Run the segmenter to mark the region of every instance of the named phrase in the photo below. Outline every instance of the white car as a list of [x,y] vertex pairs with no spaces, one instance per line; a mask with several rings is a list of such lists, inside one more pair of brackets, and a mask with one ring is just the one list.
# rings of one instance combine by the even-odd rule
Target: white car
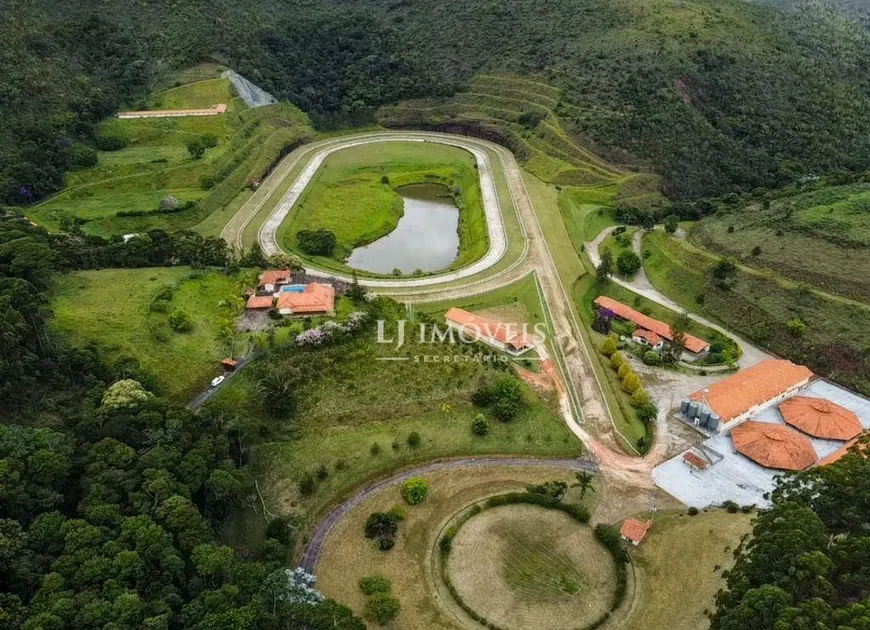
[[212,379],[211,384],[212,387],[216,387],[220,385],[225,379],[226,378],[223,374]]

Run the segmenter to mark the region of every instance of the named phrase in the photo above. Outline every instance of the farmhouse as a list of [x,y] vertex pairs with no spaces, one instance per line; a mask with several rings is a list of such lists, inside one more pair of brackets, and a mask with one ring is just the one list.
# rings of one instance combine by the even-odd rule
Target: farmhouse
[[777,404],[795,393],[807,384],[814,375],[808,368],[783,360],[770,359],[756,364],[692,394],[681,403],[681,412],[686,419],[713,432],[727,432],[761,409]]
[[263,272],[258,279],[258,290],[269,293],[273,293],[277,291],[279,287],[288,284],[291,279],[292,272],[285,269],[283,270],[268,270]]
[[305,285],[297,285],[285,286],[279,293],[276,306],[280,314],[293,316],[334,315],[335,291],[332,286],[313,282]]
[[648,520],[644,522],[638,520],[634,518],[628,518],[623,523],[620,529],[620,538],[636,547],[642,542],[652,525],[652,521]]
[[641,328],[637,328],[632,335],[632,340],[641,345],[649,346],[651,348],[655,350],[661,350],[664,346],[664,340],[657,333]]
[[474,338],[500,350],[516,356],[524,353],[534,346],[534,340],[527,335],[515,324],[508,324],[476,315],[462,309],[452,307],[445,314],[446,323],[452,328],[469,338]]
[[[673,337],[670,325],[666,323],[652,318],[624,304],[606,296],[600,296],[594,301],[600,316],[607,318],[617,317],[622,320],[629,321],[636,325],[637,329],[633,334],[637,334],[639,329],[645,335],[652,333],[663,340],[672,341]],[[710,348],[710,344],[703,340],[694,336],[686,334],[684,344],[687,351],[696,355],[708,352]]]
[[214,116],[222,114],[226,112],[227,108],[226,104],[221,103],[205,109],[162,110],[124,111],[117,114],[119,119],[161,118],[172,117],[197,116]]

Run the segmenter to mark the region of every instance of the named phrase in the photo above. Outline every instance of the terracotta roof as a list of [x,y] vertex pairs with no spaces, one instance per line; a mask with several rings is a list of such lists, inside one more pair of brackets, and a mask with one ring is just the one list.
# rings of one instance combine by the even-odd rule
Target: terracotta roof
[[834,452],[818,461],[815,466],[823,466],[835,463],[847,455],[852,447],[860,443],[860,445],[857,450],[864,453],[870,445],[867,441],[861,441],[870,434],[870,433],[857,436],[849,441],[840,448]]
[[683,461],[691,466],[702,470],[706,470],[709,466],[709,462],[693,452],[688,451],[683,454]]
[[[599,307],[612,312],[619,317],[633,322],[639,327],[654,332],[668,341],[672,340],[671,328],[669,324],[652,318],[624,304],[606,296],[599,296],[594,303]],[[694,353],[699,353],[709,349],[709,343],[686,333],[685,338],[685,348]]]
[[635,543],[640,543],[643,539],[648,531],[652,526],[652,521],[642,522],[633,518],[626,518],[620,529],[620,535],[630,540]]
[[737,451],[765,467],[782,470],[803,470],[816,461],[816,455],[812,445],[808,438],[782,425],[752,421],[747,421],[732,430],[731,437]]
[[259,275],[258,282],[258,286],[262,287],[268,284],[274,285],[276,284],[289,282],[291,275],[291,270],[268,270]]
[[533,345],[533,340],[522,332],[520,327],[514,324],[508,324],[476,315],[462,309],[451,307],[445,314],[446,320],[477,334],[491,338],[519,350]]
[[730,376],[707,387],[690,395],[690,400],[704,402],[724,423],[749,411],[754,407],[770,400],[808,381],[814,374],[804,366],[794,364],[786,360],[771,359],[764,361]]
[[285,291],[281,292],[277,300],[277,306],[278,310],[288,309],[294,314],[299,314],[333,312],[334,308],[335,292],[333,286],[317,283],[308,283],[302,292],[293,292]]
[[632,336],[643,339],[651,346],[656,346],[663,342],[663,338],[654,332],[641,328],[637,328],[634,332]]
[[130,111],[123,111],[118,113],[118,118],[145,118],[152,117],[156,118],[163,117],[192,116],[218,115],[226,112],[227,108],[226,104],[221,103],[214,105],[208,108],[169,110],[152,110]]
[[233,369],[238,366],[238,361],[230,358],[226,358],[221,360],[221,364],[225,367],[232,369]]
[[801,396],[795,396],[782,402],[779,407],[785,422],[806,433],[818,438],[846,441],[851,439],[860,434],[863,428],[856,414],[849,410],[825,399]]
[[254,295],[248,298],[246,306],[247,309],[267,309],[272,307],[273,298],[271,295],[259,296]]

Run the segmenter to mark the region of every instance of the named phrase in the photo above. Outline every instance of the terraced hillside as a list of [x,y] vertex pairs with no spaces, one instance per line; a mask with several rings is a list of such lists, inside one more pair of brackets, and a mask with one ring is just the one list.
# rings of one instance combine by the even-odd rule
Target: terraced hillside
[[502,75],[479,75],[469,82],[467,89],[450,98],[413,100],[381,108],[378,114],[379,122],[389,127],[404,127],[456,131],[496,139],[510,147],[528,170],[542,180],[552,184],[574,186],[623,188],[625,196],[648,195],[657,199],[657,179],[651,175],[632,173],[625,168],[609,163],[583,146],[566,131],[558,112],[569,106],[562,102],[562,91],[554,86],[517,77]]
[[[310,133],[307,116],[288,103],[252,109],[236,96],[229,80],[218,77],[219,66],[207,66],[178,76],[175,86],[155,92],[147,99],[146,108],[158,109],[206,108],[219,103],[228,104],[228,114],[218,116],[142,119],[109,118],[98,124],[96,164],[86,170],[66,172],[61,193],[27,210],[31,219],[51,229],[78,225],[87,233],[102,235],[131,233],[158,227],[172,231],[193,227],[234,199],[249,181],[259,179],[284,152]],[[188,145],[198,142],[215,145],[198,158],[189,153]],[[170,194],[181,202],[178,208],[160,209],[160,200]]]

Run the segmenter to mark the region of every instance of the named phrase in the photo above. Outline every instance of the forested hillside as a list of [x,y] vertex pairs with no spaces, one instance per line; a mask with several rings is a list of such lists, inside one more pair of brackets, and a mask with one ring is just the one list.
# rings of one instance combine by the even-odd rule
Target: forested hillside
[[94,123],[123,103],[133,105],[170,69],[205,60],[223,62],[307,111],[320,128],[369,122],[377,106],[407,98],[449,95],[480,73],[506,72],[537,78],[563,91],[558,113],[574,136],[615,162],[654,170],[663,176],[664,191],[673,197],[690,198],[782,184],[808,174],[868,168],[870,160],[870,35],[815,3],[799,13],[735,0],[559,0],[542,4],[531,0],[447,2],[360,0],[334,3],[258,1],[242,4],[222,0],[205,6],[139,2],[5,3],[0,72],[5,79],[0,90],[3,200],[22,204],[58,190],[63,169],[88,167],[94,159],[88,147]]
[[857,20],[870,29],[870,4],[864,0],[762,0],[773,5],[788,8],[801,8],[809,4],[813,4],[828,7],[848,18]]

